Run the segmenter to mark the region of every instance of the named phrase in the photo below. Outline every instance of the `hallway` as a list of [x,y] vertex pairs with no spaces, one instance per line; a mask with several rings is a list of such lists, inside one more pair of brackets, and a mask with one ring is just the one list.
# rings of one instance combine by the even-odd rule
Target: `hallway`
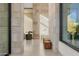
[[38,39],[34,40],[26,40],[28,41],[24,40],[24,56],[60,56],[61,54],[59,52],[55,53],[54,54],[53,50],[47,49],[46,51],[43,47],[42,40],[36,40]]

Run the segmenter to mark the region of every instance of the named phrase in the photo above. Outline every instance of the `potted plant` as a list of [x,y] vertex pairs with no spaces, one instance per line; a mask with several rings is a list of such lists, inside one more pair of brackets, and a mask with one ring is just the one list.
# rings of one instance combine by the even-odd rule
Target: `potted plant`
[[75,45],[76,43],[75,37],[75,33],[76,33],[79,26],[79,24],[78,23],[74,23],[74,25],[72,29],[71,36],[72,34],[72,44]]
[[71,41],[74,46],[76,44],[75,37],[76,32],[77,33],[79,26],[79,24],[76,22],[69,22],[68,25],[68,31],[72,36],[71,37]]

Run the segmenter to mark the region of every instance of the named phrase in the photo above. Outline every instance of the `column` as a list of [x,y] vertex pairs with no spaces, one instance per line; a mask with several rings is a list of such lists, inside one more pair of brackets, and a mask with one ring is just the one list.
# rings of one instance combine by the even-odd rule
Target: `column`
[[12,41],[12,48],[11,46],[12,50],[11,48],[12,54],[13,55],[22,55],[24,50],[23,39],[24,39],[23,34],[24,36],[23,29],[23,24],[24,26],[23,21],[24,20],[23,17],[24,19],[23,12],[24,9],[23,4],[20,3],[16,4],[18,3],[14,3],[10,4],[13,6],[11,6],[12,8],[11,12],[12,10],[12,14],[11,17],[12,15],[11,20],[12,25],[11,23],[12,34],[12,38],[11,43]]

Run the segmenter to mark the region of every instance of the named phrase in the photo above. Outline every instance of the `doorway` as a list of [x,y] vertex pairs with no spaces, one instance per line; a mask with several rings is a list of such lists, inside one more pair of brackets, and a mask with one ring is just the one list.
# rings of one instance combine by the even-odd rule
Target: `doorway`
[[32,10],[31,8],[24,8],[24,34],[28,34],[28,32],[32,32],[33,30],[33,18],[32,15],[33,17]]

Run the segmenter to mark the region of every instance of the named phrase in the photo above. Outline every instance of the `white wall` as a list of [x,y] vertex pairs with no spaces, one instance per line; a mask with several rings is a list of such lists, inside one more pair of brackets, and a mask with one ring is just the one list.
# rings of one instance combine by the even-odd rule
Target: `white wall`
[[[24,33],[28,33],[29,31],[33,31],[33,27],[32,29],[33,25],[33,19],[29,16],[28,18],[28,14],[24,14]],[[29,14],[32,16],[32,13]]]

